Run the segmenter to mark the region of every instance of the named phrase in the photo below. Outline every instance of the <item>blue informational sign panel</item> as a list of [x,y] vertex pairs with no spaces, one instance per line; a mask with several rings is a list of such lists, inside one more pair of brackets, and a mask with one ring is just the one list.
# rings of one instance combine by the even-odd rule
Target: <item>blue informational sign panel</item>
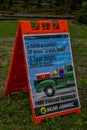
[[77,108],[81,107],[80,106],[78,94],[77,87],[74,70],[72,55],[70,41],[69,33],[53,33],[49,34],[33,34],[23,35],[24,44],[26,59],[28,70],[28,75],[30,86],[30,91],[31,91],[33,107],[35,112],[36,117],[39,117],[49,115],[55,113],[62,112],[67,110],[71,110]]

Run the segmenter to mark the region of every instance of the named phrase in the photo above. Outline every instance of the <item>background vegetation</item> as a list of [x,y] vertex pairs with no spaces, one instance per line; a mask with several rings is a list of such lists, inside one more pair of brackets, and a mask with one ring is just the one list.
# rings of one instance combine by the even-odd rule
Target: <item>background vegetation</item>
[[47,14],[56,15],[54,14],[59,15],[63,15],[65,16],[70,15],[76,17],[76,18],[79,23],[83,23],[86,24],[87,22],[87,1],[85,0],[1,0],[0,3],[0,17],[3,18],[1,17],[5,16],[9,17],[9,14],[11,18],[15,16],[15,17],[17,16],[18,18],[17,14],[21,15],[22,16],[24,14],[30,14],[32,17],[32,14],[47,15]]
[[[18,21],[0,21],[0,130],[87,130],[87,27],[86,25],[82,25],[75,22],[69,22],[70,33],[71,37],[71,42],[75,67],[76,76],[77,80],[78,88],[80,99],[81,104],[82,114],[79,115],[75,114],[66,115],[61,117],[51,118],[53,119],[47,119],[43,121],[38,125],[34,125],[32,118],[29,101],[28,92],[20,92],[15,94],[7,95],[9,96],[4,96],[4,89],[8,72],[9,67],[12,53],[13,49],[13,45],[15,38],[16,31],[17,29]],[[32,21],[34,21],[33,18]]]
[[1,0],[0,3],[0,10],[9,11],[15,12],[18,13],[16,12],[23,13],[30,13],[35,12],[33,13],[38,12],[40,12],[38,13],[43,12],[43,14],[45,10],[48,10],[48,13],[50,10],[52,14],[52,12],[55,13],[59,13],[57,14],[68,12],[72,13],[71,12],[81,8],[82,4],[82,2],[86,1],[84,0]]
[[85,2],[82,4],[82,8],[78,11],[77,17],[77,21],[80,23],[82,23],[87,24],[87,2]]

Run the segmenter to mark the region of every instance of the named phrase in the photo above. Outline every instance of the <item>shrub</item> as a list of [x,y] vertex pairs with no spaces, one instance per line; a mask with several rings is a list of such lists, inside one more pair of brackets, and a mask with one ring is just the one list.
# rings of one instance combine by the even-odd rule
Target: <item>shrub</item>
[[79,11],[77,15],[77,20],[80,24],[81,23],[87,24],[87,2],[83,4],[81,9]]

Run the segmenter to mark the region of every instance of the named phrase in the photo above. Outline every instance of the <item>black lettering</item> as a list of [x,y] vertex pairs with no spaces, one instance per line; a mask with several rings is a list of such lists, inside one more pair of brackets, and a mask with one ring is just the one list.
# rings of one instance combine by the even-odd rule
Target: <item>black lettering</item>
[[35,104],[36,106],[43,105],[44,105],[44,100],[39,100],[41,101],[36,101]]

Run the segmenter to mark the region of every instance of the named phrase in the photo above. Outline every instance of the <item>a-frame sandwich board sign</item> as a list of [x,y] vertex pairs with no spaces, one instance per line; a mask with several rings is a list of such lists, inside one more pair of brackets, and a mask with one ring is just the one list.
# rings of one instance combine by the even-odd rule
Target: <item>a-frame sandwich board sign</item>
[[77,87],[74,69],[72,54],[70,40],[68,25],[67,21],[65,20],[58,20],[54,28],[52,25],[52,22],[49,20],[40,20],[42,21],[37,21],[36,24],[35,28],[32,28],[31,23],[30,21],[20,21],[17,32],[16,37],[13,54],[9,72],[6,86],[5,91],[5,95],[6,95],[12,92],[24,91],[25,90],[29,91],[30,101],[32,113],[33,118],[35,123],[40,123],[43,119],[50,118],[67,114],[74,113],[80,114],[81,112],[80,104]]

